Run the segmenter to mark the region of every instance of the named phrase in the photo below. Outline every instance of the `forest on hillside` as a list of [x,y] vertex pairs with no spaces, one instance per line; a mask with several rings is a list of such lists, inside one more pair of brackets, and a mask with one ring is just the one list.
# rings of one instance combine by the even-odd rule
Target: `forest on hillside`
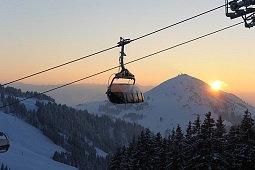
[[[173,170],[206,169],[217,169],[221,170],[230,169],[255,169],[255,129],[254,122],[248,110],[244,113],[240,124],[232,126],[227,133],[225,126],[221,117],[216,120],[213,119],[210,112],[207,113],[205,118],[202,122],[199,116],[193,123],[189,122],[185,131],[179,126],[172,130],[168,137],[163,136],[159,133],[155,134],[148,129],[145,129],[140,125],[128,123],[119,119],[113,120],[107,116],[99,116],[91,114],[86,111],[77,110],[65,105],[56,104],[52,98],[45,96],[35,99],[35,110],[29,110],[23,103],[19,103],[17,98],[26,97],[27,94],[33,95],[37,93],[31,92],[24,93],[12,88],[6,89],[1,86],[1,104],[10,106],[2,108],[4,113],[11,114],[22,119],[42,131],[48,137],[57,144],[65,148],[66,152],[55,152],[51,159],[82,169],[107,169],[111,170],[120,169],[169,169]],[[100,149],[108,154],[105,158],[97,154],[96,148]],[[7,169],[7,165],[2,165],[0,169]]]
[[[137,136],[145,129],[141,126],[136,124],[128,123],[119,119],[113,120],[107,116],[99,116],[91,114],[86,111],[77,110],[68,106],[55,103],[53,99],[45,95],[34,99],[36,110],[30,110],[22,103],[20,103],[18,98],[27,97],[27,95],[33,95],[38,93],[30,92],[24,93],[17,89],[13,88],[7,88],[1,87],[0,91],[1,93],[1,98],[0,102],[4,106],[9,105],[1,110],[7,114],[11,114],[27,122],[40,130],[55,143],[65,148],[66,152],[55,152],[52,158],[57,161],[76,167],[82,170],[89,169],[107,169],[110,157],[111,157],[119,146],[128,145],[134,136]],[[100,149],[108,155],[105,157],[98,155],[96,149]]]
[[55,102],[55,100],[51,97],[41,93],[29,91],[23,92],[22,93],[21,89],[15,89],[17,88],[7,86],[7,87],[0,86],[0,92],[2,101],[5,97],[3,96],[8,95],[10,97],[12,96],[24,98],[32,98],[40,100],[45,100],[53,102]]
[[230,169],[237,170],[255,170],[255,130],[254,121],[251,117],[249,112],[247,109],[239,125],[233,125],[228,133],[227,132],[220,116],[216,121],[211,117],[211,112],[207,113],[203,123],[198,116],[194,123],[189,122],[185,134],[179,125],[175,128],[167,138],[163,137],[158,132],[155,136],[148,128],[146,131],[142,131],[138,138],[134,138],[132,142],[127,146],[120,147],[115,154],[110,163],[109,170],[150,169],[182,170],[188,170],[192,169],[197,170],[203,169],[220,170],[226,170]]
[[11,169],[7,167],[9,166],[5,166],[4,164],[1,164],[1,166],[0,170],[9,170]]

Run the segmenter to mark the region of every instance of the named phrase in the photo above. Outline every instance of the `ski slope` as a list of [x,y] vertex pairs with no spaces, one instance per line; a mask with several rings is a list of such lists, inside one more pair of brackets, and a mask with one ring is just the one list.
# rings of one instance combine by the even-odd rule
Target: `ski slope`
[[57,162],[51,159],[55,151],[64,151],[63,148],[55,144],[48,138],[42,134],[42,132],[32,126],[17,118],[13,116],[4,113],[0,111],[0,131],[4,132],[9,136],[10,144],[11,145],[8,151],[5,153],[0,154],[0,163],[8,166],[12,170],[75,170],[76,168]]

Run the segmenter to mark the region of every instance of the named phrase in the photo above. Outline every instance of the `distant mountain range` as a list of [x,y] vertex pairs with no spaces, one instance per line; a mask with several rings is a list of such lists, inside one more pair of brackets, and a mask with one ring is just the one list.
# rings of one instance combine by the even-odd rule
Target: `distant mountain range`
[[130,122],[134,122],[149,128],[155,132],[160,132],[163,134],[168,134],[170,130],[180,124],[184,131],[185,130],[189,121],[193,121],[199,114],[202,121],[204,118],[204,114],[211,111],[215,121],[221,114],[227,125],[239,123],[244,112],[247,109],[255,116],[255,108],[234,95],[221,91],[213,91],[209,85],[198,79],[185,74],[182,74],[166,81],[154,88],[144,94],[145,98],[145,102],[142,104],[113,105],[107,101],[94,102],[90,102],[78,105],[77,109],[87,109],[89,112],[101,115],[104,114],[111,116],[113,118],[120,118]]
[[[69,101],[69,105],[84,99],[84,103],[75,108],[88,111],[81,111],[57,104],[47,96],[41,99],[30,99],[22,102],[25,107],[21,105],[4,109],[0,111],[0,131],[7,133],[11,142],[10,150],[2,156],[0,163],[3,163],[12,169],[34,169],[35,166],[38,169],[75,169],[75,168],[56,162],[51,159],[56,150],[65,152],[65,149],[56,145],[40,131],[22,120],[32,121],[32,124],[37,127],[44,127],[44,134],[59,134],[64,140],[60,140],[63,146],[73,146],[72,140],[65,140],[69,138],[74,140],[78,146],[82,146],[88,148],[92,147],[90,155],[94,154],[98,156],[103,160],[108,154],[113,152],[114,148],[113,145],[119,142],[127,144],[132,140],[133,134],[138,133],[144,128],[138,125],[139,124],[155,132],[161,132],[162,135],[168,135],[172,129],[180,125],[183,131],[185,131],[189,121],[193,122],[198,115],[204,120],[205,113],[212,112],[212,117],[216,120],[221,114],[225,124],[229,125],[239,123],[245,110],[249,110],[254,118],[255,114],[255,108],[236,96],[222,91],[213,91],[208,84],[198,79],[185,74],[182,74],[166,81],[144,93],[145,98],[145,102],[141,104],[112,105],[105,96],[96,98],[95,95],[102,96],[105,92],[106,85],[74,85],[67,88],[55,91],[51,96],[56,96],[56,102],[65,101]],[[24,98],[28,93],[22,93],[19,89],[10,88],[5,89],[2,87],[0,106],[7,102],[13,102],[12,97]],[[17,86],[24,91],[36,91],[41,92],[55,87],[53,86],[39,86],[20,84]],[[125,121],[115,120],[119,118],[136,124],[128,124]],[[61,126],[51,130],[50,125]],[[42,100],[43,104],[36,104],[36,100]],[[109,115],[100,117],[88,113],[93,113],[99,115]],[[53,119],[52,115],[57,115],[59,119]],[[70,126],[72,128],[66,131],[62,130]],[[141,87],[141,89],[149,89],[152,87]],[[81,139],[77,138],[77,134],[81,134]],[[90,102],[92,98],[99,101]],[[87,99],[91,95],[90,101]],[[46,105],[48,99],[50,102]],[[77,154],[76,152],[71,154]]]
[[[241,113],[242,115],[245,109],[249,109],[254,114],[254,108],[236,96],[222,91],[215,92],[211,90],[210,86],[204,82],[200,80],[185,74],[183,74],[166,81],[156,87],[148,86],[139,86],[145,94],[146,99],[144,103],[139,105],[113,106],[108,102],[105,93],[107,85],[89,84],[77,84],[68,86],[46,94],[55,99],[57,103],[65,104],[72,107],[77,107],[79,109],[87,109],[90,113],[105,114],[109,115],[115,118],[122,118],[128,121],[139,123],[146,127],[153,127],[152,130],[163,132],[170,129],[180,123],[185,128],[189,120],[194,120],[197,114],[202,115],[209,111],[213,112],[214,117],[217,118],[218,115],[222,114],[226,122],[231,123],[230,124],[239,122]],[[16,83],[12,86],[19,88],[23,91],[32,91],[43,92],[61,85],[33,85],[20,83]],[[117,114],[111,113],[112,109]],[[150,119],[154,119],[152,124]],[[174,120],[179,119],[180,121]]]
[[[98,84],[73,84],[75,85],[70,85],[66,87],[47,93],[47,95],[48,95],[55,99],[57,103],[64,104],[65,104],[72,107],[76,107],[78,104],[83,103],[94,101],[100,101],[107,100],[105,93],[107,89],[107,84],[100,85]],[[63,84],[57,85],[36,85],[20,83],[15,83],[10,86],[21,89],[23,91],[30,91],[43,92],[54,88],[62,85]],[[153,88],[153,86],[142,86],[138,85],[143,92],[145,92]]]

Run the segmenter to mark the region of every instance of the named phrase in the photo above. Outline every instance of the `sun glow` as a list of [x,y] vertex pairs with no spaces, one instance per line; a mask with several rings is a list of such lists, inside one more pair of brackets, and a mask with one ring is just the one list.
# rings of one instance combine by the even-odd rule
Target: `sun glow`
[[222,89],[228,85],[224,82],[219,80],[216,80],[211,82],[210,83],[211,88],[215,91],[222,90],[224,90]]

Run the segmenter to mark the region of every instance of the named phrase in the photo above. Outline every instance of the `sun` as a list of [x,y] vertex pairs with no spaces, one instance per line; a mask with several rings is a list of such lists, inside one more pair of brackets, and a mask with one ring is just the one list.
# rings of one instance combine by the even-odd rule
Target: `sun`
[[224,90],[222,89],[228,85],[224,82],[219,80],[216,80],[211,82],[210,83],[211,88],[215,91],[222,90]]

